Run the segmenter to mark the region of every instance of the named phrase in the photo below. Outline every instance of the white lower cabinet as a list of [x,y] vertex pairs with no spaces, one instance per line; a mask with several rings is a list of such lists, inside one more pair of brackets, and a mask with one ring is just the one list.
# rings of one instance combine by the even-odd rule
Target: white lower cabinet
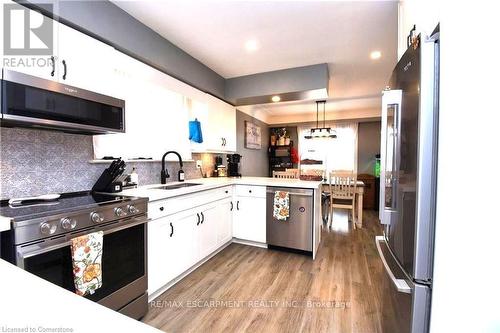
[[[266,243],[266,208],[265,187],[251,186],[253,187],[245,186],[244,188],[241,186],[236,186],[235,193],[240,193],[245,195],[236,195],[234,199],[233,216],[233,236],[238,239],[262,243]],[[249,194],[244,194],[242,190],[246,190]]]
[[165,285],[190,267],[190,263],[195,259],[194,254],[197,243],[195,228],[196,214],[190,211],[160,218],[149,222],[148,225],[148,288],[149,294],[151,294]]
[[[208,256],[232,239],[232,226],[231,197],[220,200],[166,216],[156,218],[148,223],[148,294],[152,295],[177,277]],[[175,198],[166,201],[165,206],[172,205]],[[154,209],[159,203],[150,203],[150,207]]]
[[215,218],[217,222],[217,240],[218,244],[225,244],[233,239],[233,215],[232,217],[233,204],[231,198],[227,198],[229,199],[222,200],[218,206]]

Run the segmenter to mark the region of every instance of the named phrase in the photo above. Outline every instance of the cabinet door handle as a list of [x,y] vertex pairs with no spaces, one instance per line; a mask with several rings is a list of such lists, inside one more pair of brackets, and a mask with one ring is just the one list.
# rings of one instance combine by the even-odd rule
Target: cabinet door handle
[[160,211],[164,211],[164,207],[162,205],[159,209]]
[[201,214],[202,220],[201,219],[201,223],[202,225],[205,219],[203,212],[199,213]]
[[200,223],[200,216],[198,212],[197,215],[197,227]]
[[239,201],[238,199],[236,207],[238,211],[239,209]]
[[232,201],[230,202],[231,206],[230,211],[233,211],[233,202]]
[[170,222],[171,231],[170,236],[171,238],[173,236],[174,232],[174,228],[172,223]]
[[252,190],[249,190],[249,193],[252,193]]
[[226,138],[223,138],[224,142],[224,146],[228,145],[227,144]]
[[66,61],[64,60],[62,60],[63,67],[64,73],[63,71],[63,75],[62,77],[64,81],[66,78],[67,72],[67,68]]
[[50,57],[51,61],[52,69],[51,74],[52,78],[55,74],[55,60],[54,56],[51,56],[51,59]]

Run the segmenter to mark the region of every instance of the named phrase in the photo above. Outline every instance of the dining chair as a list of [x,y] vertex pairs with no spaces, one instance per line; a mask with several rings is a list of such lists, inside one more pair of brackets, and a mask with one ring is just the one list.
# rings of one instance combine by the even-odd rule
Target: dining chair
[[356,230],[355,215],[355,200],[356,194],[357,174],[351,171],[332,171],[329,175],[330,206],[330,229],[332,225],[333,215],[334,208],[339,209],[349,209],[351,210],[353,226]]
[[288,179],[297,179],[298,177],[298,173],[291,171],[273,171],[272,176],[273,174],[273,178]]

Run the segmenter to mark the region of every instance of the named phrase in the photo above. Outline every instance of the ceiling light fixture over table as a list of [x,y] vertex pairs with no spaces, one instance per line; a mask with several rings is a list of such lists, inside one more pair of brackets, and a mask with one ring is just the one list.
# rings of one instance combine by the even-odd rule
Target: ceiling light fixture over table
[[271,99],[272,101],[273,102],[280,102],[281,99],[280,96],[276,95],[274,97],[273,95]]
[[[304,136],[305,139],[328,138],[337,138],[336,131],[334,130],[330,127],[326,127],[325,122],[325,114],[326,100],[322,100],[320,101],[316,101],[316,107],[317,111],[316,116],[316,127],[311,129],[309,135]],[[319,104],[323,104],[323,127],[319,127]]]

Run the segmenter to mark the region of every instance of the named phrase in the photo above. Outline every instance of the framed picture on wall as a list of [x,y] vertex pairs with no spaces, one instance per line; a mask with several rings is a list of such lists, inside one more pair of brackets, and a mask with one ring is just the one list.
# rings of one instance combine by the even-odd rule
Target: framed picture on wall
[[251,122],[247,121],[245,121],[245,148],[252,149],[261,149],[261,127]]

